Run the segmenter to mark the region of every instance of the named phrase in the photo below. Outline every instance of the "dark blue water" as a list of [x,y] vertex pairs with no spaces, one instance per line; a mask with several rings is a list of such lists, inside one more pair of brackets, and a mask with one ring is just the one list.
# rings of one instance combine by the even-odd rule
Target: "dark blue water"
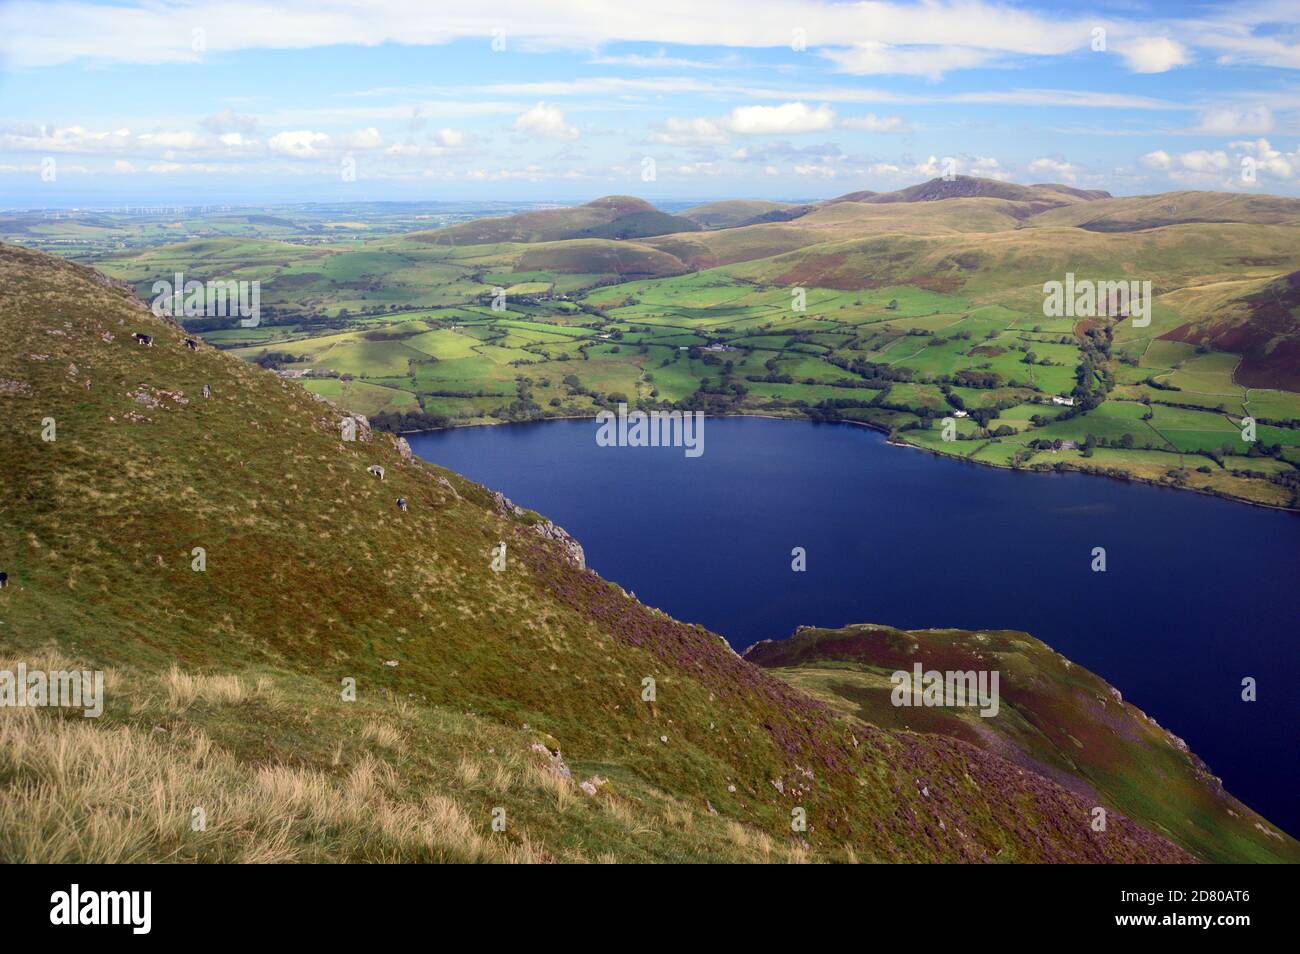
[[[831,626],[870,621],[902,627],[1008,628],[1027,631],[1116,685],[1125,697],[1188,742],[1237,797],[1292,833],[1300,834],[1300,656],[1300,517],[1194,494],[1079,475],[1023,474],[972,465],[886,445],[882,435],[861,427],[746,418],[708,419],[704,455],[688,460],[681,449],[598,447],[592,420],[471,428],[415,436],[410,443],[418,455],[469,476],[552,518],[582,541],[591,567],[673,616],[723,633],[738,650],[762,638],[785,638],[800,624]],[[1241,681],[1250,675],[1258,681],[1258,702],[1241,702]],[[1106,549],[1107,572],[1091,572],[1092,549]],[[807,572],[791,571],[791,549],[807,551]]]

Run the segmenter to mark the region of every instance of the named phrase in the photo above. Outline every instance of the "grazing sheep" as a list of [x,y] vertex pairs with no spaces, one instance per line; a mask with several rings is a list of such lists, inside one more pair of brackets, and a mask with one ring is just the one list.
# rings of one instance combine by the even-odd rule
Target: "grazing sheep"
[[407,512],[408,506],[406,499],[400,496],[397,500],[397,505],[402,512]]
[[184,340],[184,345],[191,350],[198,350],[198,342],[195,338],[186,337]]
[[209,385],[205,384],[202,388],[202,397],[206,399],[211,397],[211,389]]
[[385,469],[379,465],[370,465],[367,469],[368,472],[376,476],[381,480],[385,480]]
[[133,337],[137,343],[143,346],[149,347],[153,347],[153,337],[150,335],[139,333],[133,333]]

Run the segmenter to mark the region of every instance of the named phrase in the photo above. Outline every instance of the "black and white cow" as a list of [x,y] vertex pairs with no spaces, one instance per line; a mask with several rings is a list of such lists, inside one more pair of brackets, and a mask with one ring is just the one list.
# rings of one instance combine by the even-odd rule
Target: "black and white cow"
[[397,505],[402,512],[407,512],[408,506],[406,499],[400,496],[397,500]]
[[0,572],[0,589],[4,589],[8,584],[8,576],[7,572]]
[[184,346],[195,352],[198,348],[198,342],[195,338],[186,337],[184,340]]
[[153,347],[153,337],[150,335],[139,333],[133,333],[133,337],[140,346]]

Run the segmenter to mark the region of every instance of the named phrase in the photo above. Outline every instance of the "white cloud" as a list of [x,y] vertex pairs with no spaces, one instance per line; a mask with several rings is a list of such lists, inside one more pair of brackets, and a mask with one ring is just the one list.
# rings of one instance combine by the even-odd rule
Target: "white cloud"
[[1226,153],[1221,150],[1213,151],[1197,150],[1181,154],[1177,158],[1179,163],[1183,168],[1197,172],[1223,171],[1229,167],[1230,161]]
[[824,163],[818,164],[798,164],[794,166],[794,172],[800,176],[814,176],[824,178],[832,178],[836,176],[836,170],[831,166]]
[[849,50],[827,50],[824,55],[837,64],[841,71],[857,75],[918,75],[937,80],[950,70],[971,68],[988,64],[999,55],[997,51],[959,46],[924,46],[901,48],[876,41],[866,41]]
[[872,112],[860,117],[850,117],[842,119],[839,125],[844,128],[862,130],[870,132],[901,132],[905,127],[903,119],[899,116],[877,116]]
[[1130,70],[1139,73],[1161,73],[1192,62],[1191,53],[1184,45],[1167,37],[1159,36],[1138,39],[1118,46],[1118,52],[1124,57]]
[[1266,138],[1230,142],[1226,150],[1195,150],[1173,155],[1162,150],[1146,154],[1139,159],[1139,163],[1147,168],[1167,173],[1172,180],[1203,188],[1239,189],[1249,181],[1235,175],[1235,171],[1244,167],[1246,158],[1250,159],[1257,176],[1280,180],[1291,180],[1300,170],[1300,151],[1286,153],[1274,147]]
[[1249,156],[1255,160],[1256,171],[1283,179],[1290,179],[1300,166],[1300,148],[1288,154],[1274,148],[1268,140],[1262,138],[1252,141],[1240,141],[1232,142],[1229,148],[1236,150],[1239,156]]
[[[304,49],[346,45],[440,45],[463,39],[484,43],[494,24],[508,24],[512,50],[545,43],[551,49],[595,50],[608,43],[633,42],[749,48],[790,48],[792,24],[806,28],[809,45],[819,48],[880,44],[891,51],[884,59],[905,70],[954,68],[997,51],[1034,55],[1055,55],[1085,46],[1093,21],[1022,10],[985,0],[926,0],[922,2],[818,3],[807,0],[766,0],[758,10],[747,0],[715,0],[709,3],[669,1],[652,13],[639,6],[612,6],[593,16],[590,5],[556,0],[496,0],[491,4],[445,0],[431,17],[427,4],[401,0],[332,0],[323,10],[319,0],[279,0],[275,4],[198,0],[170,5],[148,0],[122,0],[108,7],[75,0],[12,0],[0,6],[0,59],[19,69],[86,59],[99,62],[200,63],[214,55],[249,49]],[[206,25],[207,52],[195,52],[188,41],[195,24]],[[913,47],[933,47],[958,53],[914,51]]]
[[1077,180],[1075,167],[1070,162],[1049,157],[1043,157],[1032,160],[1029,164],[1029,172],[1037,174],[1047,174],[1058,177],[1062,182],[1071,183]]
[[1270,109],[1264,106],[1246,108],[1211,108],[1202,112],[1199,131],[1218,135],[1248,135],[1272,132],[1275,126],[1273,115]]
[[651,132],[648,138],[651,142],[670,145],[715,144],[727,143],[729,137],[727,131],[715,120],[704,118],[691,119],[671,117]]
[[368,128],[343,135],[337,138],[336,147],[346,150],[367,150],[379,148],[383,143],[383,137],[375,127]]
[[[977,157],[971,158],[967,164],[970,175],[1004,181],[1010,178],[1010,174],[1002,169],[998,160],[991,157]],[[960,171],[961,163],[958,164]]]
[[734,109],[726,121],[726,127],[737,134],[750,135],[794,134],[829,130],[835,125],[835,114],[826,104],[813,109],[802,102],[792,102],[777,106],[748,106]]
[[320,155],[329,140],[328,134],[307,130],[281,132],[271,137],[268,144],[272,152],[297,158],[310,158]]
[[558,107],[539,102],[536,106],[520,115],[512,126],[516,131],[548,139],[576,139],[579,135],[578,129],[567,122],[564,112]]

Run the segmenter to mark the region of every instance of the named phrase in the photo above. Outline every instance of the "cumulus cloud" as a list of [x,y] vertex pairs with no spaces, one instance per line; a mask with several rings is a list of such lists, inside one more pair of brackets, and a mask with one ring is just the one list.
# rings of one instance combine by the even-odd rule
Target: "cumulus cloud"
[[515,131],[548,139],[575,139],[579,137],[578,129],[567,122],[564,112],[558,107],[539,101],[536,106],[518,116],[513,125]]
[[1274,148],[1268,140],[1261,138],[1253,141],[1236,141],[1231,143],[1229,147],[1237,152],[1238,156],[1248,156],[1254,160],[1257,173],[1267,174],[1282,179],[1290,179],[1300,167],[1300,148],[1289,154]]
[[1067,183],[1075,182],[1077,178],[1075,167],[1070,162],[1049,157],[1041,157],[1031,161],[1028,168],[1031,173],[1052,175]]
[[802,102],[791,102],[776,106],[748,106],[734,109],[726,121],[726,126],[734,133],[745,135],[775,135],[804,133],[828,130],[835,126],[835,113],[825,104],[814,109]]
[[319,157],[327,150],[330,137],[325,133],[308,130],[298,130],[279,133],[271,137],[267,144],[273,153],[300,159]]
[[992,157],[981,157],[972,157],[966,164],[970,175],[1004,181],[1010,178],[1010,173],[1001,168],[999,161]]
[[1226,153],[1221,150],[1212,151],[1204,150],[1197,150],[1184,153],[1178,156],[1178,162],[1184,168],[1196,172],[1222,171],[1229,167],[1230,161]]
[[1130,70],[1139,73],[1161,73],[1192,62],[1192,54],[1182,43],[1163,36],[1136,39],[1118,46],[1118,51],[1124,58]]
[[[1145,154],[1137,161],[1148,169],[1166,173],[1172,180],[1201,187],[1226,188],[1240,188],[1244,184],[1252,184],[1262,178],[1276,180],[1290,180],[1300,172],[1300,148],[1289,154],[1273,146],[1268,139],[1234,140],[1225,149],[1197,150],[1174,154],[1161,150]],[[1250,167],[1254,174],[1254,179],[1236,175],[1237,171]]]
[[28,124],[14,124],[0,128],[0,150],[52,154],[71,153],[106,156],[124,154],[170,158],[177,153],[227,155],[237,152],[251,155],[261,149],[261,143],[238,133],[226,133],[219,136],[191,130],[160,130],[138,133],[126,128],[107,130],[93,130],[77,125],[62,127]]

